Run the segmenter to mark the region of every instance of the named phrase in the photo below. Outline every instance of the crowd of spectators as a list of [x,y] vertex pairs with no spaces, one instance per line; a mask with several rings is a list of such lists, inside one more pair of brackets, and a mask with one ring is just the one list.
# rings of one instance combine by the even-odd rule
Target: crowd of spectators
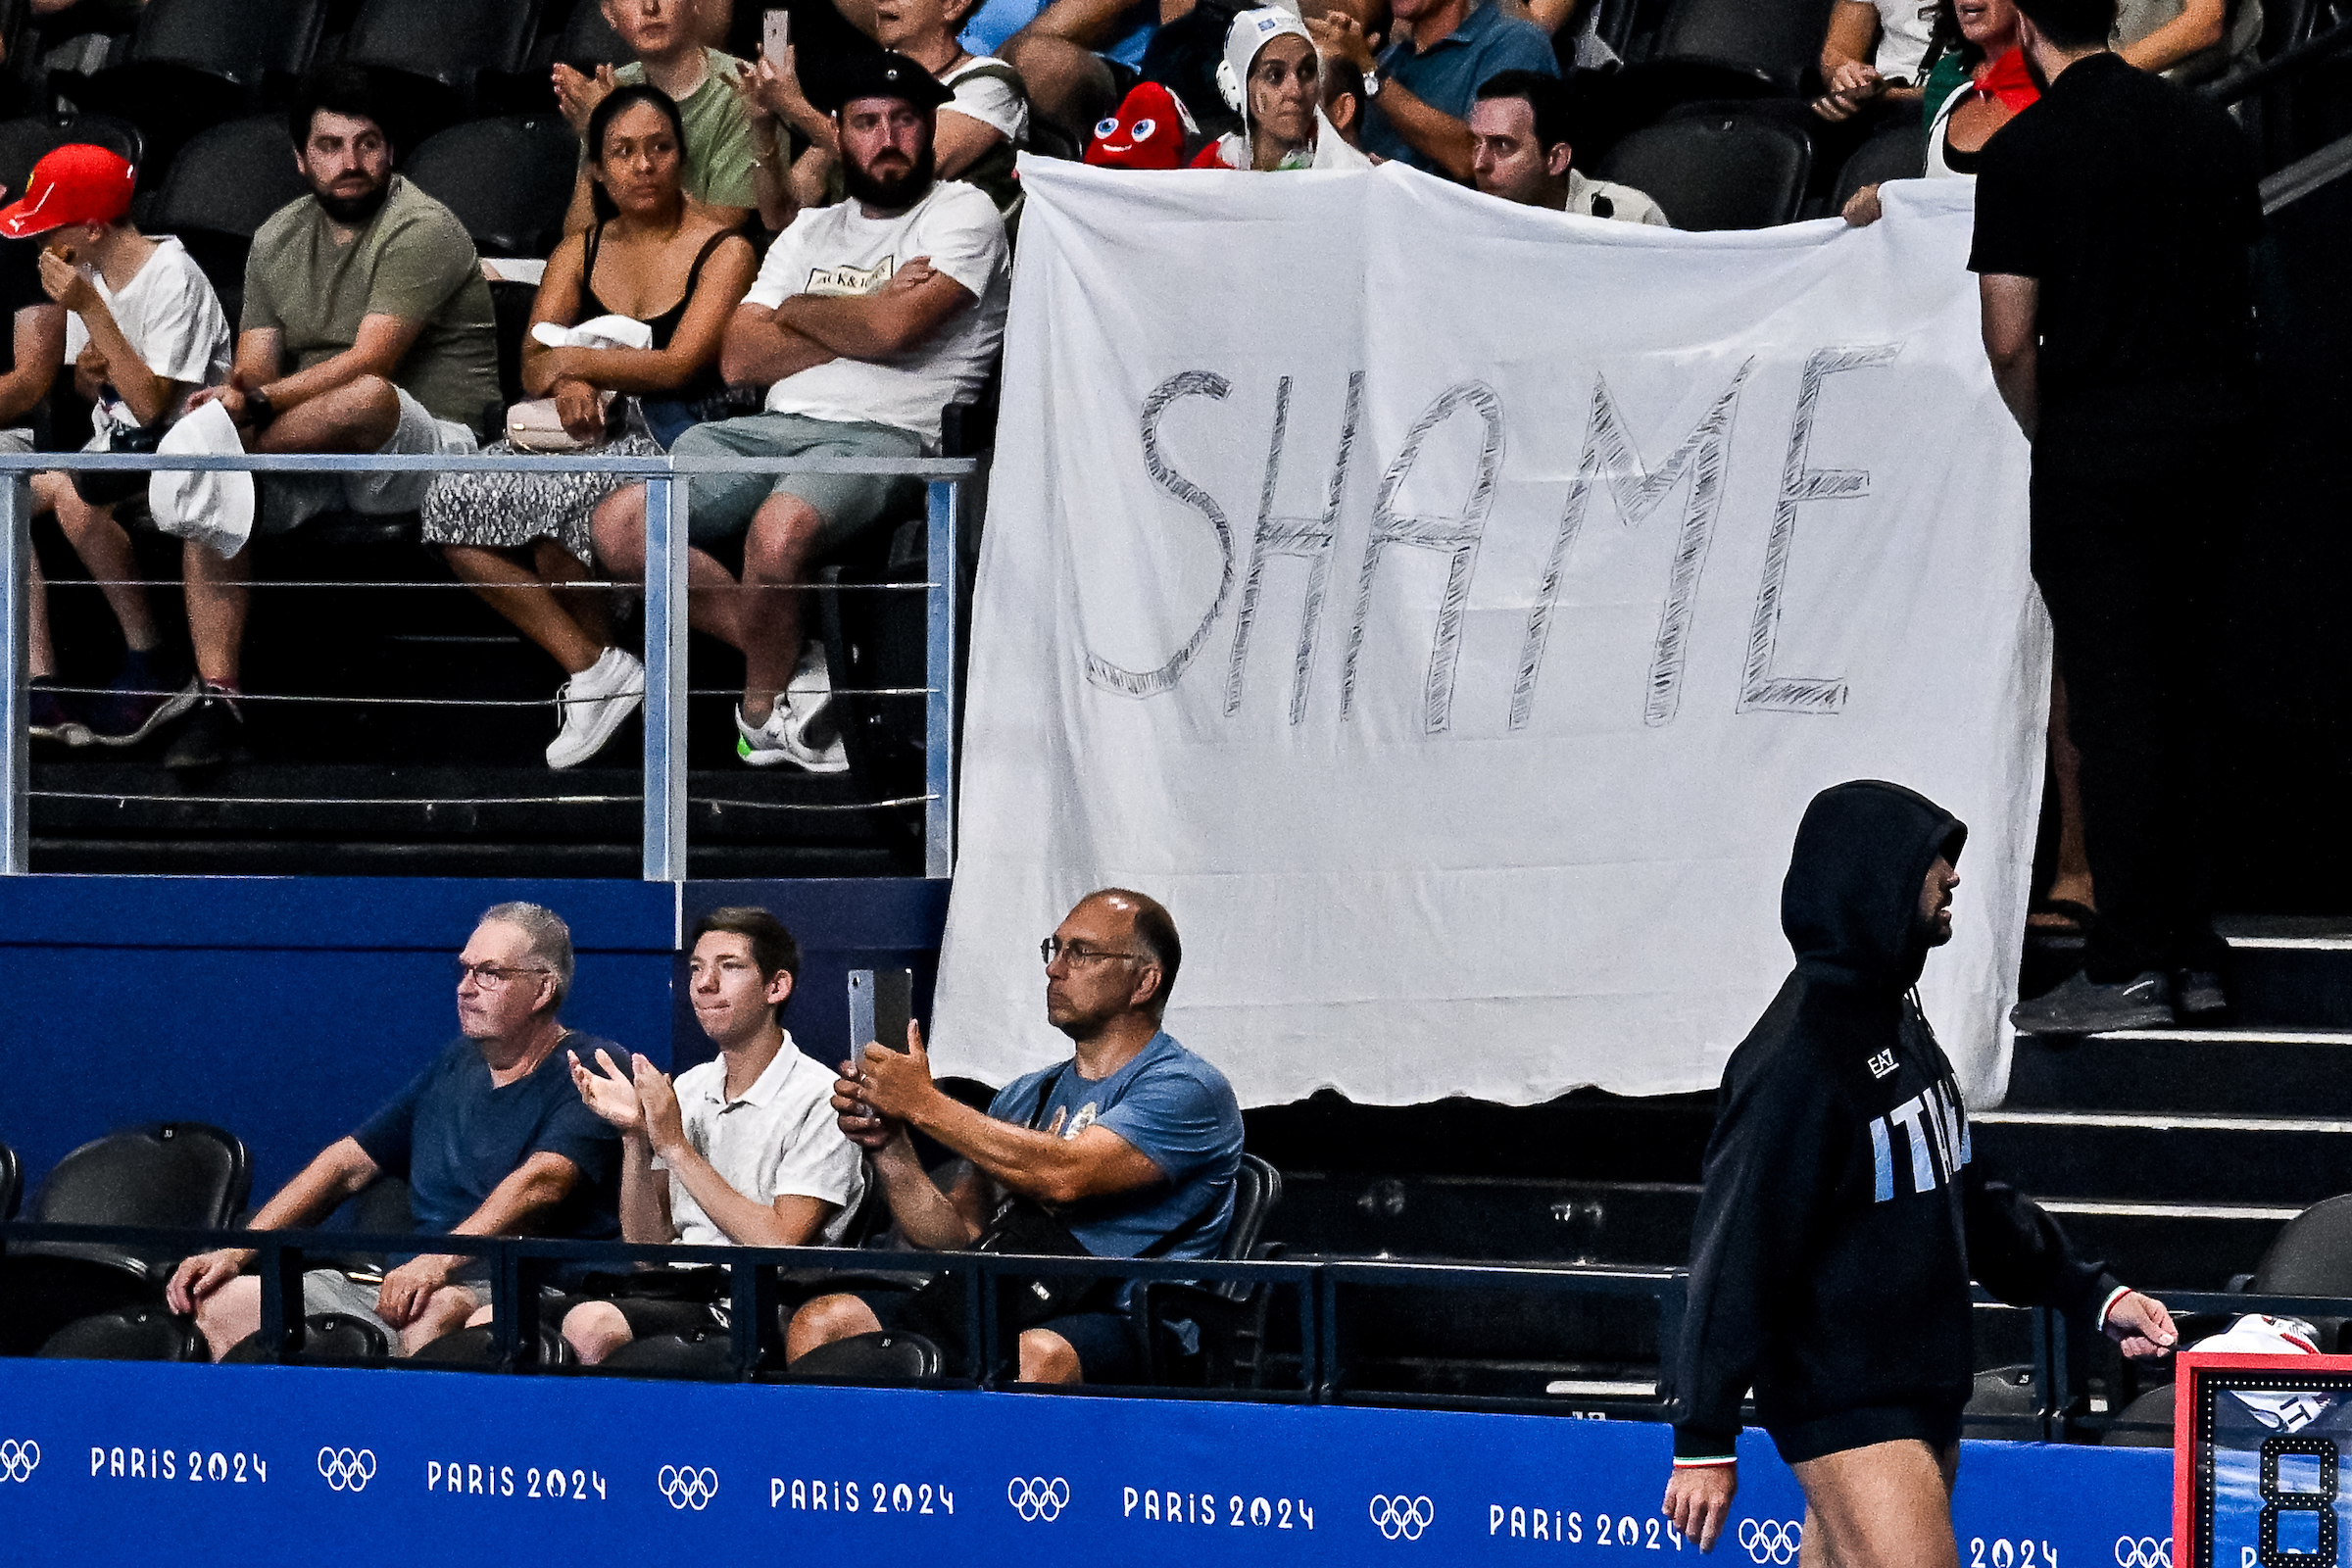
[[[379,1330],[394,1356],[452,1357],[453,1337],[492,1320],[488,1266],[463,1250],[466,1236],[534,1236],[662,1245],[1028,1250],[1042,1226],[1060,1228],[1070,1250],[1104,1257],[1216,1257],[1234,1216],[1244,1137],[1238,1101],[1222,1073],[1170,1037],[1160,1024],[1182,956],[1175,922],[1154,899],[1111,888],[1085,897],[1046,941],[1046,1022],[1071,1042],[1070,1057],[1007,1084],[983,1113],[934,1084],[918,1027],[889,1049],[874,1041],[830,1070],[804,1051],[780,1020],[800,982],[801,951],[789,929],[762,907],[716,908],[692,928],[687,986],[697,1021],[716,1055],[677,1074],[561,1021],[575,970],[569,927],[552,909],[518,902],[489,908],[457,959],[458,1036],[389,1102],[316,1156],[249,1220],[253,1230],[310,1227],[383,1179],[405,1181],[414,1228],[447,1250],[311,1269],[302,1279],[303,1311],[337,1313]],[[620,1270],[567,1266],[532,1305],[582,1365],[599,1365],[641,1337],[668,1336],[723,1364],[730,1277],[725,1265],[655,1264]],[[1147,1361],[1130,1286],[1075,1279],[1040,1291],[1040,1304],[1011,1318],[1024,1382],[1143,1382]],[[765,1339],[790,1359],[889,1325],[953,1339],[960,1330],[958,1286],[882,1286],[845,1261],[841,1270],[798,1276]],[[262,1300],[253,1249],[192,1254],[170,1275],[165,1304],[193,1320],[216,1359],[259,1331]],[[926,1168],[912,1139],[919,1134],[953,1157]]]

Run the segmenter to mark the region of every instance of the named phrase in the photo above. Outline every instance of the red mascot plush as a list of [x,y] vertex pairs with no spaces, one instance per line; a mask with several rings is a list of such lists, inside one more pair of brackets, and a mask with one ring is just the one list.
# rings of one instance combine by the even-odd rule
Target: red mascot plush
[[1173,170],[1180,167],[1188,135],[1198,133],[1195,123],[1180,100],[1167,87],[1146,80],[1130,90],[1116,114],[1098,122],[1084,154],[1084,162],[1092,166],[1132,170]]

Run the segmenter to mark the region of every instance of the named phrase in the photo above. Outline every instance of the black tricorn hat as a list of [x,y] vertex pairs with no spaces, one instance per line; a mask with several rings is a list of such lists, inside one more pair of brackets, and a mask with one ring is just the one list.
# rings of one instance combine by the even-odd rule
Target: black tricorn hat
[[892,51],[875,51],[842,60],[831,74],[824,99],[815,106],[833,114],[850,102],[868,97],[895,97],[920,109],[934,109],[953,100],[954,92],[911,59]]

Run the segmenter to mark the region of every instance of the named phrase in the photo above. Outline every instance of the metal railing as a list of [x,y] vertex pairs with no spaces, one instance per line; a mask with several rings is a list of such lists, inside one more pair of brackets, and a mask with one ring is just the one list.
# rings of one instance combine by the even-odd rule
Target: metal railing
[[[298,1359],[303,1272],[352,1254],[457,1253],[484,1263],[492,1296],[491,1370],[518,1373],[545,1372],[537,1363],[539,1287],[564,1269],[592,1263],[617,1273],[637,1264],[731,1264],[726,1297],[730,1374],[741,1379],[771,1371],[782,1269],[841,1275],[834,1289],[890,1275],[960,1277],[966,1358],[961,1368],[928,1385],[971,1389],[1027,1388],[1007,1375],[1007,1348],[998,1316],[1001,1282],[1073,1276],[1201,1285],[1234,1283],[1295,1294],[1298,1372],[1290,1387],[1108,1389],[1089,1384],[1087,1392],[1292,1402],[1437,1405],[1454,1409],[1565,1412],[1577,1400],[1470,1395],[1436,1396],[1350,1387],[1341,1347],[1346,1333],[1342,1291],[1372,1288],[1453,1290],[1646,1299],[1653,1305],[1658,1343],[1670,1360],[1682,1319],[1688,1275],[1681,1269],[1431,1263],[1313,1259],[1243,1261],[894,1251],[859,1249],[708,1247],[496,1237],[445,1237],[324,1230],[224,1231],[21,1222],[0,1222],[0,1254],[19,1257],[107,1250],[163,1263],[216,1248],[252,1248],[261,1288],[261,1333],[268,1359]],[[1616,1412],[1658,1421],[1676,1418],[1670,1372],[1663,1370],[1650,1396],[1609,1400]],[[805,1298],[828,1287],[800,1272]],[[0,1274],[0,1289],[24,1289]]]
[[954,861],[955,691],[958,528],[967,487],[981,471],[978,458],[784,459],[712,457],[278,455],[208,457],[79,453],[0,454],[0,566],[8,598],[0,615],[0,875],[29,870],[31,791],[28,731],[30,524],[33,509],[28,480],[34,472],[244,471],[258,474],[507,471],[535,474],[602,474],[646,484],[642,874],[649,881],[679,882],[687,877],[687,615],[688,484],[697,474],[858,474],[920,479],[927,489],[927,580],[918,586],[926,594],[924,811],[924,876],[950,876]]

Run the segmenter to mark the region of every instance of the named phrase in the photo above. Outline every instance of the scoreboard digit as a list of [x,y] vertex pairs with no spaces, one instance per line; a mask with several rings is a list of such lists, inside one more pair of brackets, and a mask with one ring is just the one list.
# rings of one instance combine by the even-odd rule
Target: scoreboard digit
[[2175,1413],[2175,1560],[2178,1568],[2349,1568],[2344,1547],[2352,1536],[2352,1501],[2343,1494],[2347,1446],[2352,1444],[2352,1357],[2192,1353],[2180,1357]]

